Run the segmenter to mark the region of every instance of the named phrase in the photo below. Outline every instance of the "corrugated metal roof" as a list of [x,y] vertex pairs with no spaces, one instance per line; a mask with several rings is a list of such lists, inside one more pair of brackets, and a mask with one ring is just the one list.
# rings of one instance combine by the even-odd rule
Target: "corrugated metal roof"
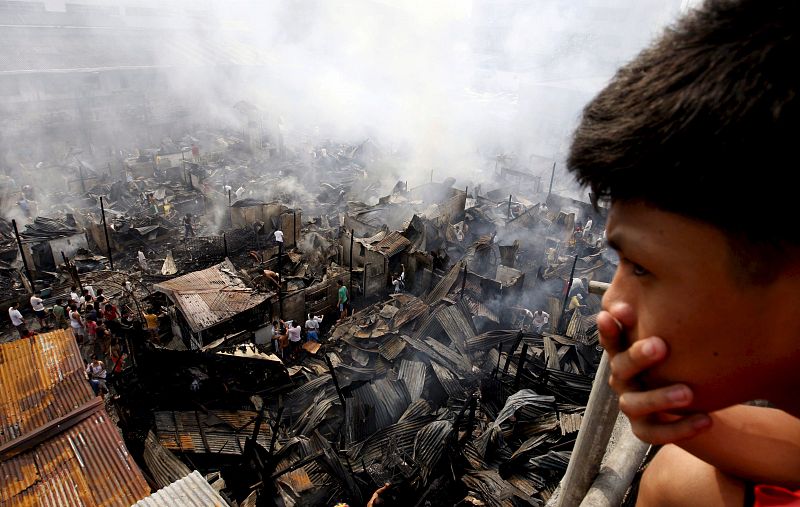
[[421,399],[422,392],[425,384],[427,365],[420,361],[414,361],[402,359],[399,366],[398,379],[404,382],[409,393],[411,401],[415,401]]
[[379,241],[370,245],[371,249],[382,253],[388,257],[394,256],[395,255],[411,245],[411,242],[398,231],[392,231],[382,239]]
[[150,496],[138,501],[134,506],[139,507],[188,507],[192,506],[203,507],[227,507],[228,504],[197,470],[185,477],[154,493]]
[[457,263],[452,266],[450,270],[428,294],[424,299],[425,303],[429,304],[434,304],[440,302],[449,292],[453,285],[459,277],[459,273],[463,270],[463,264]]
[[127,507],[149,494],[150,490],[138,467],[128,452],[116,427],[102,408],[83,421],[28,451],[0,463],[0,477],[4,478],[0,486],[0,504],[64,507],[82,507],[94,505]]
[[415,320],[427,311],[429,307],[423,300],[409,295],[409,298],[403,305],[399,311],[392,318],[390,322],[391,329],[399,329],[404,325]]
[[84,365],[74,338],[70,331],[58,330],[38,335],[32,340],[26,339],[0,344],[0,445],[16,440],[45,425],[50,421],[62,417],[92,401],[94,397],[84,374]]
[[165,487],[186,476],[192,471],[171,452],[163,447],[158,441],[153,431],[149,431],[144,444],[143,458],[150,475],[154,482],[159,487]]
[[182,313],[193,332],[202,331],[227,320],[262,303],[270,297],[273,293],[258,293],[246,285],[231,262],[228,260],[204,270],[197,271],[154,285],[155,289],[163,292],[170,296]]
[[[169,411],[155,412],[155,423],[158,440],[167,449],[185,452],[227,454],[241,454],[245,444],[245,439],[252,435],[254,421],[257,415],[254,411],[215,411],[208,412],[196,411],[173,412]],[[271,436],[268,420],[262,422],[257,440],[262,446],[269,448]]]

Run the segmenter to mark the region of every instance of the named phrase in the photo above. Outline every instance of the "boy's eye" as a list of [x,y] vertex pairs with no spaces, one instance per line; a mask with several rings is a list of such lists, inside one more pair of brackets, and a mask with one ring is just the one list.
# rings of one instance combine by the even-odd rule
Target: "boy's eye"
[[646,269],[639,265],[635,263],[632,263],[632,271],[635,276],[643,276],[649,273]]

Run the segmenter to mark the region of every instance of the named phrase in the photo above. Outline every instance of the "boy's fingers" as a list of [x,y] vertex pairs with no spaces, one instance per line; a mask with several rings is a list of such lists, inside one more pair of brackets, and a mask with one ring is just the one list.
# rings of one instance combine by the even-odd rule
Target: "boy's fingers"
[[650,337],[638,341],[633,344],[626,350],[613,356],[611,363],[611,369],[616,382],[626,382],[641,373],[645,370],[657,364],[666,358],[668,350],[665,342],[657,337]]
[[654,417],[631,419],[631,425],[633,433],[640,439],[645,442],[655,445],[661,445],[681,441],[695,436],[709,429],[712,423],[710,417],[705,414],[696,414],[691,416],[682,418],[672,422],[663,422],[659,421]]
[[680,384],[642,392],[629,391],[622,394],[619,400],[620,409],[631,419],[642,417],[659,412],[663,412],[678,408],[682,408],[690,404],[693,398],[693,392],[685,385]]
[[609,312],[603,311],[598,314],[597,321],[597,325],[600,336],[600,340],[601,346],[613,356],[620,351],[621,345],[622,331],[618,322]]

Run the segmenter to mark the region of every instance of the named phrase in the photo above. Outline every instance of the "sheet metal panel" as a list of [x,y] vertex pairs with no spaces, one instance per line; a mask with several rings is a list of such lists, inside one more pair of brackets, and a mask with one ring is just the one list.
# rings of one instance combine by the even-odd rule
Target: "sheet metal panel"
[[84,365],[76,342],[70,331],[58,330],[38,335],[32,340],[26,339],[0,344],[0,444],[5,444],[24,436],[52,420],[63,416],[93,400],[93,393],[84,375]]
[[89,505],[128,507],[151,492],[138,467],[128,452],[116,427],[104,410],[99,410],[93,415],[69,429],[26,452],[0,463],[0,504],[64,507],[81,507]]
[[138,501],[134,507],[227,507],[228,503],[213,488],[198,471],[194,472],[145,498]]
[[154,285],[155,289],[165,293],[171,297],[182,313],[193,332],[197,333],[225,321],[262,303],[275,293],[257,293],[246,285],[231,262],[227,260],[221,263],[206,269],[194,272]]

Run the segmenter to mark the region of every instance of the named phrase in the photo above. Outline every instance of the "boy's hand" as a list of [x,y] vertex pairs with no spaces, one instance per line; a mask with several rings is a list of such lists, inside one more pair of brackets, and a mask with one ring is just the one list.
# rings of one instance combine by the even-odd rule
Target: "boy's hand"
[[620,409],[629,417],[634,434],[642,440],[657,445],[673,442],[690,438],[709,428],[712,420],[705,414],[677,415],[670,412],[685,407],[692,403],[693,394],[687,385],[680,384],[644,391],[639,376],[648,369],[662,363],[668,356],[667,344],[657,336],[638,340],[632,344],[626,343],[625,329],[631,329],[635,324],[635,316],[631,307],[625,304],[618,304],[599,314],[597,320],[601,344],[610,356],[611,375],[608,383],[620,397]]

